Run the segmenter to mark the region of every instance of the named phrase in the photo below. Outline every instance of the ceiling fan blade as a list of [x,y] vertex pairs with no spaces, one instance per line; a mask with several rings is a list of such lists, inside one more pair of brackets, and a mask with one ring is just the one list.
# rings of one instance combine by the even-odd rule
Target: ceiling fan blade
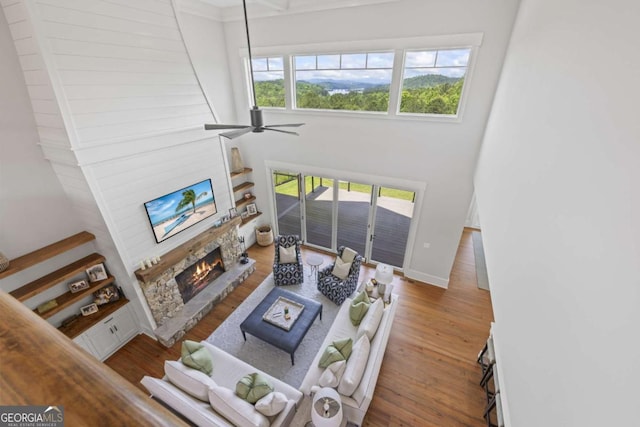
[[250,132],[255,128],[249,126],[242,129],[240,129],[233,131],[218,134],[221,136],[229,139],[233,139],[240,136]]
[[213,130],[234,129],[243,129],[248,127],[251,128],[251,126],[247,125],[236,125],[214,124],[205,124],[204,127],[205,130]]
[[299,127],[305,125],[305,123],[296,123],[292,124],[284,124],[268,125],[264,127]]
[[274,131],[289,134],[299,136],[299,135],[297,132],[281,130],[279,129],[275,129],[266,126],[262,128],[265,130],[267,130]]

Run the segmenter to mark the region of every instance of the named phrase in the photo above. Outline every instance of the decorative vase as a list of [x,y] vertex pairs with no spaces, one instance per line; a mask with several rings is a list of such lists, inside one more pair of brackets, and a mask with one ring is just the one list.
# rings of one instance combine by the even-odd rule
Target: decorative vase
[[0,251],[0,272],[4,271],[5,270],[9,267],[10,262],[8,258],[2,253]]
[[231,147],[231,171],[236,173],[241,172],[244,170],[244,164],[238,148],[237,147],[233,147],[232,149]]

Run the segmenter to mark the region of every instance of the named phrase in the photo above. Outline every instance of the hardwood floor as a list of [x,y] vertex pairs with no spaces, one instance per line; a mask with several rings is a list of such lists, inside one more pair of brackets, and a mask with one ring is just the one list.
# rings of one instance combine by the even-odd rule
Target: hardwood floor
[[[364,426],[484,426],[482,415],[485,404],[484,392],[478,384],[480,372],[475,360],[488,335],[490,323],[493,319],[489,292],[477,288],[473,247],[471,230],[464,229],[450,278],[449,289],[444,289],[410,281],[398,276],[394,277],[394,292],[400,295],[399,305],[372,403],[364,422]],[[169,350],[145,335],[139,335],[105,362],[129,381],[144,390],[139,381],[145,374],[162,378],[164,360],[178,358],[180,354],[180,343]],[[199,341],[205,339],[272,271],[273,247],[261,247],[254,245],[248,252],[256,262],[256,272],[188,332],[184,338]],[[362,267],[360,279],[373,276],[375,269],[371,267]],[[325,265],[333,259],[332,255],[321,254],[325,259]],[[312,251],[304,248],[303,253]]]

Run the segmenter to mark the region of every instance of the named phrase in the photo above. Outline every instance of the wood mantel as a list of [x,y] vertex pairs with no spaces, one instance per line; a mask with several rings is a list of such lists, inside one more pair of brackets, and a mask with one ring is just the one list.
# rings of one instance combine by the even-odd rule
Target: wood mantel
[[135,271],[135,275],[138,280],[144,283],[149,283],[158,277],[168,269],[191,254],[200,249],[213,240],[223,235],[233,228],[238,226],[241,222],[241,217],[236,217],[218,227],[213,227],[168,252],[162,256],[159,263],[145,269],[139,269]]

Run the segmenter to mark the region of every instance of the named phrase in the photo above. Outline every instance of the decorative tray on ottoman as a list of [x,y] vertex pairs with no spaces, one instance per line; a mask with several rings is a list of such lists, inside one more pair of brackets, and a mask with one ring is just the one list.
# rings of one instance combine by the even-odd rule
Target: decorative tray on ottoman
[[[289,331],[304,309],[304,305],[281,296],[276,299],[276,300],[266,312],[263,316],[263,320],[268,322],[285,330]],[[288,308],[288,319],[285,313],[285,308]]]

